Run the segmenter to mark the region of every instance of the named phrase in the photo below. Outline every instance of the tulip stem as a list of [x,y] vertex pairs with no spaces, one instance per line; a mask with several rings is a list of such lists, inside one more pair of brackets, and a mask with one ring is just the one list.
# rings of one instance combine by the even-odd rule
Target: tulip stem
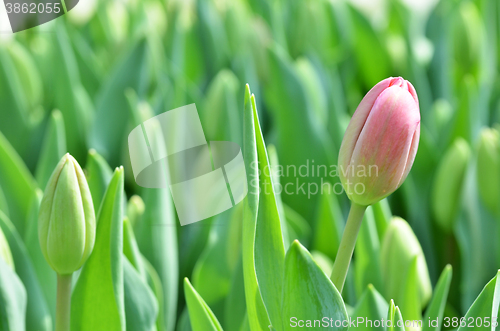
[[348,270],[355,246],[358,234],[363,218],[367,206],[362,206],[352,202],[351,207],[339,248],[334,264],[331,277],[333,283],[340,293],[342,293]]
[[67,275],[63,275],[57,274],[57,293],[56,312],[56,316],[55,331],[70,331],[70,314],[71,304],[72,274]]

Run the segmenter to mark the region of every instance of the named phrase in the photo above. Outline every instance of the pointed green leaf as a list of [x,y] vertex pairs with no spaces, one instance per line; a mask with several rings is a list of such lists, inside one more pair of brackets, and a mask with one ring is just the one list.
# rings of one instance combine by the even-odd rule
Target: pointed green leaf
[[26,310],[26,324],[27,330],[52,331],[52,319],[41,287],[26,248],[21,238],[13,225],[6,215],[0,212],[0,228],[5,235],[10,247],[14,261],[16,273],[23,283],[26,290],[28,300]]
[[247,181],[248,193],[244,200],[242,243],[243,257],[243,265],[246,303],[247,307],[248,321],[252,330],[257,331],[261,331],[268,330],[269,320],[262,299],[257,280],[255,269],[255,238],[259,200],[259,193],[257,184],[259,176],[256,165],[258,161],[254,111],[255,105],[255,98],[251,93],[247,83],[245,93],[245,98],[243,120],[243,151],[245,166],[247,173]]
[[136,239],[140,250],[144,256],[153,266],[157,272],[162,282],[164,303],[163,310],[158,313],[163,316],[164,326],[167,331],[172,331],[176,323],[177,309],[177,300],[179,271],[178,263],[177,222],[171,196],[168,189],[144,189],[145,213],[136,225],[135,229]]
[[254,119],[255,133],[258,163],[252,165],[257,167],[259,172],[258,183],[254,178],[250,177],[250,185],[259,185],[258,190],[260,191],[255,239],[255,269],[260,290],[271,324],[277,326],[281,323],[281,315],[282,275],[284,268],[285,251],[283,238],[281,228],[281,223],[275,193],[276,188],[270,170],[270,165],[263,136],[261,130],[256,106],[254,102],[255,98],[252,94],[252,107]]
[[115,67],[110,77],[103,85],[98,98],[97,102],[95,118],[91,127],[89,138],[89,146],[94,148],[112,164],[117,164],[120,160],[119,156],[122,150],[123,143],[127,134],[127,122],[129,117],[126,111],[128,104],[125,94],[126,88],[132,88],[137,91],[141,90],[141,84],[143,79],[147,45],[146,41],[142,39],[134,45],[134,46],[124,59]]
[[25,330],[25,322],[27,299],[26,291],[20,279],[7,263],[0,257],[0,329],[3,331],[14,331]]
[[[441,275],[435,288],[433,297],[425,313],[423,326],[422,331],[440,331],[443,323],[443,314],[445,309],[452,278],[452,269],[451,265],[447,265],[444,269]],[[439,322],[437,326],[433,327],[429,325],[428,320],[436,320],[437,318]]]
[[[360,298],[358,303],[352,316],[350,316],[353,320],[360,321],[360,323],[350,327],[349,330],[364,330],[368,331],[373,330],[385,330],[385,327],[382,326],[378,327],[373,326],[373,324],[367,324],[367,321],[380,321],[386,317],[386,313],[389,309],[389,305],[379,292],[370,284],[364,292]],[[364,321],[358,320],[358,318],[364,319]]]
[[50,267],[42,253],[40,246],[38,234],[38,217],[40,204],[43,194],[40,189],[36,189],[31,201],[27,219],[27,226],[26,233],[24,237],[24,242],[31,259],[35,271],[42,290],[53,320],[55,320],[57,281],[56,272]]
[[395,306],[394,302],[392,299],[389,305],[388,320],[389,321],[387,331],[405,331],[403,318],[402,317],[399,307]]
[[124,179],[123,168],[117,168],[106,192],[98,217],[95,246],[91,255],[83,267],[72,294],[71,318],[72,330],[94,330],[104,328],[111,331],[125,331],[125,319],[123,285],[123,264],[122,260],[123,224]]
[[313,249],[318,250],[327,255],[330,259],[334,260],[337,254],[338,247],[339,247],[345,222],[342,213],[342,211],[339,205],[337,196],[330,191],[320,195],[320,199],[316,215],[316,220],[313,243]]
[[146,271],[143,262],[143,258],[139,250],[138,245],[136,241],[132,226],[126,216],[123,223],[123,251],[124,255],[128,260],[143,279],[146,279]]
[[143,331],[149,331],[154,330],[157,318],[158,310],[158,305],[155,297],[149,286],[143,281],[142,277],[128,260],[129,259],[123,258],[124,288],[124,299],[126,318],[126,330]]
[[[282,323],[281,330],[295,330],[294,323],[298,320],[321,320],[326,316],[336,321],[343,321],[348,318],[345,306],[341,296],[333,284],[328,277],[313,260],[310,254],[298,241],[294,241],[286,255],[282,305]],[[347,327],[336,327],[334,325],[327,328],[330,330],[347,330]]]
[[88,153],[87,163],[85,169],[86,178],[90,189],[94,206],[94,210],[98,212],[102,202],[105,193],[113,174],[112,170],[104,158],[100,155],[92,148]]
[[187,307],[188,307],[191,325],[193,331],[222,331],[222,327],[220,325],[218,321],[213,313],[201,297],[192,286],[187,278],[185,278],[184,283],[184,290],[186,298]]
[[64,122],[61,112],[59,110],[55,110],[51,113],[45,134],[36,170],[35,177],[40,188],[44,189],[52,173],[59,161],[67,151],[66,144],[66,140]]
[[4,192],[9,192],[5,196],[8,204],[10,216],[14,223],[18,232],[24,236],[25,221],[30,202],[30,198],[33,194],[36,187],[36,182],[22,160],[0,131],[0,186]]
[[[466,330],[485,330],[494,331],[498,322],[498,316],[500,300],[500,270],[495,277],[487,284],[466,313],[465,318],[467,325],[458,329],[459,331]],[[469,322],[474,318],[474,322],[471,326]]]

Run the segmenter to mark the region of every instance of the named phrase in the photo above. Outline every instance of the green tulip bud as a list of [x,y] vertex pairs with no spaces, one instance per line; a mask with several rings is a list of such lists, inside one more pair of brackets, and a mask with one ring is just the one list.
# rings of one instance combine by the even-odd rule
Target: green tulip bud
[[8,266],[9,265],[13,270],[15,269],[14,265],[14,261],[11,252],[8,242],[1,228],[0,229],[0,258],[4,260]]
[[127,206],[127,215],[130,222],[132,226],[135,226],[144,213],[145,209],[145,205],[143,200],[140,196],[136,195],[133,195],[129,200]]
[[429,273],[424,254],[417,238],[408,223],[400,218],[394,217],[389,224],[383,239],[381,251],[381,266],[384,285],[384,293],[387,300],[393,299],[397,302],[404,302],[404,291],[406,282],[415,259],[417,264],[417,283],[420,302],[423,308],[431,298],[432,294],[432,288]]
[[471,154],[470,148],[467,142],[463,138],[458,138],[444,155],[438,167],[433,185],[432,196],[432,211],[438,225],[445,231],[450,232],[453,227],[459,208],[463,184],[467,167]]
[[477,178],[480,195],[487,208],[494,213],[499,213],[499,208],[498,203],[500,200],[500,133],[495,129],[486,128],[481,131],[478,149],[477,172]]
[[94,246],[96,225],[93,203],[88,185],[81,167],[71,155],[66,154],[57,165],[49,180],[40,205],[38,228],[39,240],[42,252],[49,265],[59,274],[64,275],[72,273],[80,268],[90,255]]

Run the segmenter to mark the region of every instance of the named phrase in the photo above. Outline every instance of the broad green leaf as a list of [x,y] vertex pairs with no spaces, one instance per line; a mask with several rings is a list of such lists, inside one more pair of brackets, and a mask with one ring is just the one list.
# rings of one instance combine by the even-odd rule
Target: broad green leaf
[[32,176],[22,160],[0,131],[0,186],[6,194],[5,197],[7,201],[9,210],[10,217],[16,227],[17,231],[24,236],[25,228],[25,222],[31,198],[34,193],[36,186],[35,180]]
[[0,257],[0,329],[3,331],[14,331],[25,330],[25,326],[27,298],[27,294],[22,282],[16,274],[6,262]]
[[[368,331],[373,330],[386,330],[384,326],[377,327],[366,321],[380,321],[385,318],[389,307],[389,305],[379,292],[370,283],[360,298],[353,315],[350,317],[357,322],[356,326],[348,328],[351,330],[364,330]],[[358,320],[358,318],[362,318],[364,320]]]
[[123,254],[144,280],[146,279],[146,272],[145,268],[143,264],[143,258],[139,250],[135,237],[132,226],[126,216],[123,222]]
[[242,243],[243,265],[245,291],[245,295],[249,325],[251,330],[256,331],[261,331],[268,330],[269,319],[263,303],[261,294],[257,280],[255,268],[255,239],[259,201],[259,192],[257,184],[259,179],[259,173],[256,165],[258,161],[256,133],[255,127],[255,98],[250,91],[250,87],[246,84],[243,120],[243,152],[247,177],[248,193],[244,200]]
[[63,24],[57,24],[54,41],[52,48],[52,60],[59,64],[53,67],[53,89],[58,92],[54,94],[56,107],[62,112],[65,126],[68,151],[78,159],[82,159],[85,155],[86,151],[86,140],[90,125],[94,114],[93,105],[89,97],[81,84],[78,67],[72,47],[70,39],[67,33],[66,28]]
[[48,307],[52,316],[52,320],[55,320],[56,299],[57,283],[57,278],[56,273],[47,262],[41,250],[38,235],[38,217],[40,204],[43,194],[40,189],[36,189],[35,193],[31,200],[27,220],[26,232],[24,238],[24,243],[29,254],[36,274],[45,298]]
[[222,331],[222,328],[219,323],[217,319],[213,313],[208,306],[201,297],[192,286],[186,277],[184,280],[184,290],[191,323],[191,327],[193,331]]
[[123,258],[123,267],[124,299],[126,318],[126,330],[151,331],[155,330],[155,326],[158,312],[158,305],[155,297],[148,285],[144,281],[142,277],[128,260],[129,259]]
[[120,159],[118,154],[122,151],[122,146],[127,134],[128,112],[125,111],[128,106],[124,91],[128,88],[132,88],[137,91],[141,90],[141,86],[144,76],[144,66],[147,50],[147,42],[143,39],[136,43],[129,53],[113,70],[112,74],[103,85],[99,94],[97,101],[95,118],[90,130],[89,139],[89,146],[96,149],[98,153],[105,157],[112,165],[117,164]]
[[324,194],[321,194],[318,207],[316,214],[316,221],[312,246],[314,250],[320,251],[328,256],[331,260],[335,259],[341,239],[345,221],[336,195],[330,191]]
[[382,277],[380,254],[381,247],[372,209],[371,207],[368,207],[365,213],[358,236],[355,248],[355,268],[356,266],[355,278],[356,290],[359,296],[369,284],[372,284],[382,292],[384,291]]
[[[290,247],[286,255],[282,303],[282,323],[281,330],[295,330],[294,324],[298,320],[321,320],[326,316],[336,321],[343,321],[348,318],[345,306],[341,296],[333,284],[328,277],[313,260],[311,255],[298,241],[294,241]],[[347,330],[347,327],[336,327],[335,324],[329,326],[327,330]]]
[[164,315],[160,313],[164,308],[163,286],[162,285],[161,280],[153,266],[143,257],[142,263],[144,264],[147,275],[148,284],[153,291],[158,305],[158,314],[156,324],[158,331],[162,331],[166,329],[165,328]]
[[395,301],[391,300],[389,306],[389,308],[387,320],[389,321],[387,331],[405,331],[404,322],[399,307],[395,306],[394,302]]
[[[30,139],[33,128],[41,121],[41,114],[36,114],[32,110],[37,108],[30,107],[29,102],[27,84],[31,77],[37,77],[36,71],[29,73],[25,70],[20,72],[19,67],[24,69],[33,68],[31,61],[16,61],[15,56],[8,50],[11,48],[19,48],[17,41],[13,40],[0,47],[0,103],[2,110],[0,113],[0,132],[11,142],[13,147],[22,157],[27,158],[34,162],[34,155],[30,155]],[[21,62],[25,62],[20,67]]]
[[136,239],[140,250],[148,261],[152,264],[160,277],[163,288],[163,293],[164,303],[163,310],[158,313],[162,315],[164,323],[165,330],[170,331],[174,329],[177,313],[177,306],[179,266],[177,235],[177,222],[171,196],[168,189],[144,189],[145,212],[136,225],[135,229]]
[[230,289],[225,301],[224,318],[221,322],[225,330],[240,330],[241,327],[245,319],[246,313],[245,291],[243,275],[243,268],[240,254],[240,258],[232,276]]
[[40,188],[44,189],[53,171],[60,160],[67,151],[66,144],[66,140],[64,122],[61,112],[58,110],[54,110],[51,114],[49,119],[36,169],[35,177]]
[[[364,81],[366,87],[370,88],[386,77],[390,75],[391,65],[390,58],[380,34],[375,31],[368,19],[361,14],[354,6],[350,5],[350,16],[352,25],[354,29],[353,44],[353,52],[359,69],[359,73]],[[370,52],[365,51],[369,48]]]
[[95,246],[91,255],[83,267],[72,294],[71,318],[72,330],[95,330],[104,328],[111,331],[116,330],[125,331],[125,312],[124,308],[122,247],[123,243],[123,223],[124,179],[123,168],[117,168],[106,192],[98,217]]
[[[403,286],[404,286],[402,290],[403,292],[402,300],[400,306],[405,315],[406,320],[415,321],[422,321],[422,307],[420,295],[419,290],[419,276],[418,272],[419,264],[419,257],[415,256],[407,272],[406,276],[406,280]],[[418,331],[421,329],[413,325],[407,326],[405,325],[407,330],[412,331]]]
[[[495,277],[487,284],[466,313],[465,320],[467,322],[467,326],[458,328],[458,330],[487,330],[494,331],[496,328],[492,321],[498,321],[498,316],[500,300],[500,283],[499,285],[500,270]],[[470,318],[474,319],[474,323],[469,327]],[[478,324],[480,319],[482,321],[482,325]],[[487,327],[486,321],[490,322]]]
[[212,141],[231,141],[240,144],[242,139],[241,134],[241,113],[237,111],[239,104],[239,83],[238,79],[233,72],[224,69],[217,74],[208,87],[206,98],[202,109],[200,109],[200,115],[207,140]]
[[215,217],[211,229],[209,241],[193,270],[193,285],[197,288],[197,292],[203,297],[205,301],[212,309],[216,313],[222,312],[222,306],[231,286],[231,278],[238,261],[241,250],[241,230],[242,204],[239,204],[231,209]]
[[[257,166],[259,173],[258,179],[250,177],[250,185],[256,185],[258,182],[259,200],[255,238],[255,269],[260,290],[271,324],[277,327],[280,325],[281,315],[282,275],[284,268],[285,250],[281,227],[280,216],[278,210],[277,201],[274,193],[276,188],[274,184],[266,149],[264,140],[259,121],[257,110],[253,101],[252,106],[254,119],[256,146],[258,163]],[[252,102],[256,97],[252,96]]]
[[389,223],[392,218],[392,214],[387,198],[372,205],[372,208],[375,221],[380,242],[382,240],[386,229]]
[[107,163],[104,158],[100,155],[92,148],[88,153],[87,161],[85,169],[86,178],[88,182],[89,188],[91,193],[94,206],[94,210],[98,212],[107,187],[111,179],[113,174],[112,170]]
[[52,331],[52,320],[42,289],[41,285],[38,280],[27,250],[22,240],[11,221],[0,211],[0,228],[5,235],[10,247],[14,261],[16,273],[23,283],[27,293],[26,322],[26,326],[27,330]]
[[[422,331],[440,331],[443,323],[443,315],[446,305],[452,277],[452,269],[451,265],[447,265],[444,269],[439,279],[435,288],[433,297],[425,313],[423,321],[424,321]],[[438,326],[433,327],[429,325],[428,320],[437,320],[439,321]]]
[[269,67],[269,81],[265,89],[265,100],[275,123],[276,137],[276,146],[280,162],[284,169],[281,181],[283,191],[281,195],[283,202],[291,206],[309,222],[313,219],[317,200],[323,182],[337,182],[339,178],[329,175],[331,165],[336,164],[336,153],[324,126],[314,114],[312,98],[308,93],[288,54],[276,45],[268,51]]
[[[287,230],[284,232],[283,221],[281,221],[281,227],[283,235],[283,239],[288,238],[289,242],[288,245],[285,245],[285,249],[287,249],[293,240],[298,240],[306,244],[310,242],[311,238],[311,227],[309,224],[302,216],[289,206],[283,203],[284,214],[286,219],[286,223]],[[287,236],[285,237],[284,233],[287,233]],[[280,213],[280,218],[282,217]]]

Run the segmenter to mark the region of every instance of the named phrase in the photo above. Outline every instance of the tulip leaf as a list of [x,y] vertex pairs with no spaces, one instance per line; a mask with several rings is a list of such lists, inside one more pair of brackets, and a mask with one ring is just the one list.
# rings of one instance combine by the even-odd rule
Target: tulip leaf
[[40,189],[36,189],[31,201],[27,219],[27,224],[26,233],[24,237],[24,241],[38,279],[39,283],[44,285],[41,288],[45,297],[46,302],[51,313],[53,321],[55,320],[56,298],[57,281],[56,272],[50,267],[43,254],[40,245],[38,234],[38,219],[39,209],[43,194]]
[[55,110],[51,113],[44,138],[42,147],[37,165],[35,176],[36,179],[40,188],[44,189],[52,173],[60,160],[67,151],[66,144],[66,140],[64,122],[61,112],[59,110]]
[[418,278],[419,276],[418,272],[419,264],[419,257],[415,256],[413,259],[407,272],[406,279],[405,283],[403,284],[403,288],[399,289],[403,292],[402,300],[400,305],[402,311],[404,311],[407,320],[416,321],[422,320],[422,316],[421,312],[422,308],[421,300],[419,290],[419,282]]
[[86,151],[86,138],[92,118],[94,114],[92,103],[81,83],[78,67],[69,36],[63,24],[58,24],[55,33],[54,43],[51,47],[53,59],[58,65],[53,67],[53,89],[58,92],[54,94],[56,107],[62,112],[65,126],[68,151],[78,159],[83,158]]
[[128,108],[128,103],[125,95],[125,91],[128,87],[138,91],[142,89],[141,84],[143,80],[147,44],[145,40],[141,39],[135,45],[130,52],[114,69],[108,80],[104,83],[97,100],[96,111],[93,124],[91,126],[89,141],[89,146],[96,149],[98,153],[104,156],[112,165],[117,164],[120,160],[119,153],[122,149],[123,142],[126,136],[127,122],[129,117],[128,112],[124,111]]
[[123,187],[124,185],[123,168],[117,168],[106,192],[98,217],[95,246],[91,255],[83,267],[72,294],[71,318],[72,330],[94,330],[98,329],[115,330],[125,331],[125,318],[123,284],[123,266],[122,255],[124,195]]
[[359,232],[355,248],[356,263],[355,282],[357,293],[361,294],[366,287],[370,284],[379,289],[383,292],[382,272],[381,269],[380,252],[381,248],[373,212],[370,206],[366,211]]
[[257,185],[251,185],[253,184],[249,179],[258,180],[259,176],[256,165],[258,161],[255,119],[256,108],[255,103],[255,98],[250,91],[250,87],[246,84],[243,120],[243,151],[245,166],[247,173],[247,183],[248,191],[247,195],[244,199],[242,248],[245,291],[245,296],[247,308],[248,320],[251,330],[258,331],[268,330],[269,320],[262,298],[257,279],[255,268],[255,238],[259,200],[259,193]]
[[52,331],[52,320],[41,286],[39,282],[27,250],[22,240],[11,221],[0,211],[0,228],[3,232],[7,240],[14,260],[15,270],[24,285],[27,295],[26,318],[26,326],[27,330]]
[[164,314],[159,313],[163,311],[164,307],[163,287],[161,281],[161,280],[153,266],[143,257],[142,262],[145,268],[147,275],[147,280],[149,285],[155,296],[158,307],[158,312],[157,319],[156,323],[157,331],[161,331],[165,330]]
[[[500,301],[500,270],[495,277],[487,284],[466,313],[465,318],[467,325],[458,329],[459,331],[468,329],[473,330],[485,330],[493,331],[496,329],[494,321],[497,321]],[[490,322],[486,326],[486,321]],[[472,324],[469,322],[473,320]]]
[[146,271],[143,262],[143,258],[139,250],[132,227],[128,218],[125,218],[123,224],[123,251],[124,255],[128,260],[143,279],[146,279]]
[[16,274],[6,262],[0,257],[0,329],[3,331],[14,331],[25,330],[25,326],[27,298],[27,294],[22,282]]
[[25,221],[27,214],[27,210],[29,209],[30,199],[36,187],[35,181],[22,160],[4,136],[0,132],[0,186],[4,192],[9,192],[5,195],[8,205],[9,211],[9,215],[19,233],[24,236]]
[[312,249],[320,251],[326,255],[332,260],[336,258],[338,248],[340,243],[345,222],[337,197],[334,193],[329,192],[320,195],[320,199],[318,209],[316,213],[316,221]]
[[[311,97],[308,93],[290,58],[283,49],[278,46],[274,46],[268,51],[269,65],[269,76],[270,80],[266,89],[265,99],[276,124],[276,146],[280,162],[284,165],[284,173],[281,178],[281,183],[283,190],[281,195],[283,202],[291,206],[307,220],[312,220],[317,199],[321,190],[321,184],[328,181],[337,182],[337,177],[324,176],[324,171],[322,167],[320,177],[316,173],[318,166],[323,165],[328,169],[328,165],[336,163],[336,153],[330,152],[335,150],[329,138],[325,126],[321,124],[312,107]],[[316,175],[311,175],[314,168]],[[315,161],[313,166],[311,160]]]
[[[370,284],[361,296],[353,314],[351,317],[352,319],[360,322],[355,325],[350,327],[349,330],[364,330],[368,331],[373,330],[385,330],[384,326],[376,327],[371,324],[367,324],[367,321],[380,321],[385,318],[389,307],[389,305],[379,292]],[[362,317],[363,321],[357,319]]]
[[125,257],[123,260],[123,266],[124,299],[126,318],[126,330],[147,331],[154,330],[157,318],[158,310],[158,305],[155,296],[149,287],[144,281],[141,276],[130,262]]
[[387,331],[405,331],[404,322],[400,309],[396,306],[395,305],[393,300],[392,299],[389,305],[389,310],[387,320],[390,321],[389,325],[390,325],[387,329]]
[[[261,128],[255,103],[252,102],[258,163],[257,164],[259,175],[258,179],[260,193],[255,238],[255,268],[259,286],[264,304],[266,308],[271,324],[276,326],[280,325],[281,317],[280,305],[282,292],[282,274],[284,269],[285,251],[280,219],[275,192],[275,187],[271,173],[269,170],[270,165]],[[255,179],[250,176],[250,185],[255,185]]]
[[219,323],[217,319],[213,313],[208,306],[201,297],[192,286],[187,278],[185,278],[184,283],[184,290],[191,323],[191,327],[193,331],[222,331],[222,328]]
[[107,187],[111,179],[113,174],[112,170],[104,158],[95,151],[94,149],[89,150],[86,166],[85,168],[86,172],[86,178],[88,182],[89,188],[91,193],[95,211],[98,212],[102,202]]
[[177,304],[178,282],[179,273],[178,266],[177,222],[171,196],[168,189],[152,189],[146,188],[144,192],[145,213],[135,226],[135,232],[138,245],[140,250],[144,256],[152,265],[160,277],[163,288],[163,292],[164,303],[163,310],[158,313],[162,315],[164,323],[165,330],[170,331],[174,329],[177,312]]
[[388,225],[392,218],[392,214],[387,198],[372,205],[372,208],[379,238],[380,242],[384,235]]
[[2,211],[6,216],[10,216],[9,214],[9,210],[8,206],[7,199],[1,187],[0,188],[0,211]]
[[197,292],[203,297],[205,301],[212,309],[216,313],[220,312],[225,298],[228,294],[230,288],[232,275],[238,261],[239,255],[241,251],[241,226],[242,204],[238,204],[233,208],[225,212],[220,214],[215,218],[211,227],[210,239],[203,253],[198,260],[193,271],[193,285],[197,288]]
[[221,322],[226,330],[239,330],[243,324],[246,314],[246,308],[244,287],[243,270],[241,256],[232,276],[230,289],[225,301],[224,320]]
[[[446,304],[451,283],[452,275],[452,269],[451,265],[447,265],[444,269],[439,279],[435,289],[433,297],[425,313],[423,326],[422,331],[440,331],[443,323],[443,315],[445,308]],[[438,319],[438,326],[432,327],[425,321],[434,320]]]
[[[286,255],[282,303],[282,323],[281,330],[295,330],[294,323],[295,319],[300,320],[320,320],[324,317],[327,316],[335,321],[343,321],[348,318],[345,305],[338,291],[328,277],[314,261],[311,255],[298,241],[294,241],[290,247]],[[329,330],[347,330],[347,327],[338,327],[330,325]]]

